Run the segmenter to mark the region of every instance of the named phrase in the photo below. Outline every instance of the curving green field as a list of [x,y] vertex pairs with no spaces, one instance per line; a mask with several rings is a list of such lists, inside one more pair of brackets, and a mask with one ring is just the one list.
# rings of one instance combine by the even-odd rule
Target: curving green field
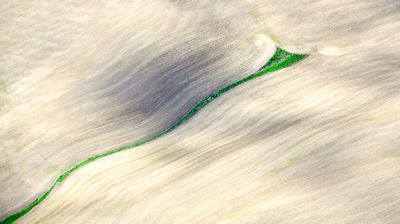
[[189,119],[209,103],[224,93],[248,81],[266,74],[289,66],[304,59],[308,55],[295,54],[288,52],[278,47],[274,55],[259,71],[233,83],[211,94],[211,95],[197,103],[188,113],[170,127],[158,134],[147,139],[142,140],[130,145],[116,149],[97,155],[91,157],[78,163],[60,175],[47,191],[26,207],[20,211],[0,221],[0,224],[6,224],[14,222],[29,212],[46,198],[54,189],[58,185],[62,182],[72,173],[76,170],[85,165],[103,157],[139,146],[158,138],[170,132],[178,127],[187,120]]

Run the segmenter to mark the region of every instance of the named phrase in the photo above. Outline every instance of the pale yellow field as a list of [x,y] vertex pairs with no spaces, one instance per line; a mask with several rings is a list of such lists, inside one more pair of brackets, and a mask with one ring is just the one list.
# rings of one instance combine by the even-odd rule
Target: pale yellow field
[[100,159],[76,171],[52,192],[50,196],[16,223],[202,223],[253,223],[257,224],[294,223],[400,223],[400,3],[396,0],[330,1],[294,0],[234,0],[184,1],[180,0],[116,1],[36,1],[4,0],[0,7],[0,220],[24,208],[49,188],[58,176],[76,163],[94,155],[150,137],[166,129],[186,113],[197,102],[217,90],[258,70],[274,53],[276,46],[294,52],[311,54],[306,60],[292,66],[251,81],[228,92],[209,104],[191,119],[172,132],[148,144]]

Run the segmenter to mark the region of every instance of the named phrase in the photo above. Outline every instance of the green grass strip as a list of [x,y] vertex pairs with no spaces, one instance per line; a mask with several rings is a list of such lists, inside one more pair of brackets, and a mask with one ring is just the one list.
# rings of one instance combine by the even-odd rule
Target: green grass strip
[[257,72],[231,84],[215,92],[195,105],[188,113],[170,127],[158,134],[147,139],[139,141],[133,144],[116,149],[97,155],[90,157],[87,159],[78,163],[59,176],[57,179],[46,192],[22,210],[6,218],[0,222],[0,224],[6,224],[13,223],[20,218],[29,212],[46,198],[53,191],[55,187],[61,183],[72,173],[76,170],[85,165],[103,157],[139,146],[156,139],[170,132],[178,127],[193,116],[200,110],[212,101],[224,93],[248,81],[266,74],[289,66],[305,58],[308,55],[294,54],[283,50],[278,47],[273,57]]

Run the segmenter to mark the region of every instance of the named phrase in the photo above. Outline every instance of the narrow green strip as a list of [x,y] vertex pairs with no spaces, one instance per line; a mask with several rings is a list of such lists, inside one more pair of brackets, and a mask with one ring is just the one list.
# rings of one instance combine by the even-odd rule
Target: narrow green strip
[[29,212],[46,198],[53,190],[59,184],[73,172],[79,168],[98,159],[115,153],[133,148],[144,144],[160,137],[170,132],[175,129],[187,120],[189,119],[209,103],[224,93],[235,87],[252,79],[262,76],[266,74],[289,66],[305,58],[307,55],[294,54],[283,50],[278,47],[273,57],[257,72],[231,84],[215,92],[195,105],[190,111],[174,124],[162,132],[154,136],[144,140],[142,140],[133,144],[90,157],[87,159],[78,163],[59,176],[57,179],[47,191],[33,202],[22,210],[6,218],[0,222],[0,224],[8,224],[14,222]]

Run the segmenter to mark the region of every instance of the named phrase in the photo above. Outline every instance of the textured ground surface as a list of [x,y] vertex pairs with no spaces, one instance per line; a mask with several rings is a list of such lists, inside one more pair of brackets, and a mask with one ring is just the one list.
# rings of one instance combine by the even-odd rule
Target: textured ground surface
[[196,102],[218,89],[254,72],[272,56],[276,44],[290,51],[312,54],[307,60],[293,66],[247,83],[225,94],[211,103],[188,122],[173,132],[144,146],[99,160],[77,171],[61,185],[42,203],[19,221],[27,223],[400,223],[400,5],[396,0],[336,1],[256,1],[151,1],[56,1],[4,1],[0,6],[0,56],[0,219],[23,208],[47,189],[58,175],[85,158],[153,135],[165,129],[187,112]]

